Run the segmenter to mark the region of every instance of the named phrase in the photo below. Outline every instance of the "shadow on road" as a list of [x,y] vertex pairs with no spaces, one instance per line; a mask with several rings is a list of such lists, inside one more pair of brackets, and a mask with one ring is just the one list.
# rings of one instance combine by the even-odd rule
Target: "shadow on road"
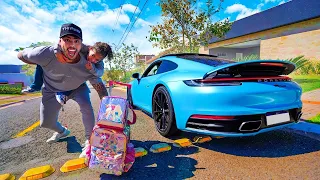
[[197,163],[197,161],[191,158],[182,156],[185,155],[193,154],[198,152],[198,147],[182,148],[178,148],[171,145],[172,149],[170,151],[159,153],[153,153],[149,151],[150,148],[153,144],[162,143],[158,141],[144,141],[146,142],[132,140],[135,147],[142,147],[148,151],[148,154],[145,156],[136,158],[135,162],[133,166],[128,173],[124,173],[121,177],[116,177],[112,175],[102,174],[100,175],[101,180],[114,179],[176,179],[184,179],[189,178],[194,176],[193,171],[196,170],[195,166]]
[[70,153],[80,153],[82,152],[82,148],[78,141],[77,141],[75,136],[71,136],[66,138],[65,138],[58,141],[59,142],[67,142],[67,152]]
[[[212,138],[212,141],[206,143],[200,144],[196,144],[196,146],[219,152],[238,156],[253,157],[268,157],[273,158],[290,156],[308,153],[318,151],[320,150],[320,141],[297,134],[284,131],[280,130],[276,130],[276,131],[264,133],[254,136],[233,138],[229,137],[224,138],[220,139]],[[173,138],[174,139],[182,138],[183,137],[191,139],[198,134],[187,133],[183,132],[182,134],[178,136]]]

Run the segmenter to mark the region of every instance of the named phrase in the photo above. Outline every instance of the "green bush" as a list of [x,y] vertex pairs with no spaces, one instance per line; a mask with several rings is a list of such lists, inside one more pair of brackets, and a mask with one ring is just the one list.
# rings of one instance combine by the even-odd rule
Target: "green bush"
[[306,74],[308,73],[305,73],[309,71],[309,67],[311,64],[309,59],[304,58],[304,56],[299,56],[294,58],[288,59],[285,61],[289,61],[295,64],[296,66],[295,72],[298,73]]
[[22,84],[0,84],[0,94],[21,94],[22,86]]
[[298,70],[297,70],[296,74],[301,75],[316,74],[320,74],[320,62],[316,61],[309,61],[309,63],[305,65]]
[[140,73],[141,76],[143,72],[144,72],[147,67],[147,65],[143,63],[141,64],[137,64],[136,67],[130,70],[124,72],[121,70],[113,68],[110,70],[106,70],[102,77],[103,80],[107,82],[111,80],[116,81],[124,82],[127,83],[133,80],[132,75],[134,73]]

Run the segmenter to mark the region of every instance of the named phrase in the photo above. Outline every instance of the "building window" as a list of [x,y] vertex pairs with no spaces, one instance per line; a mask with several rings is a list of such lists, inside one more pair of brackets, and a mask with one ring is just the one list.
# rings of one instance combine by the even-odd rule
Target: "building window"
[[228,55],[225,53],[217,53],[217,56],[222,57],[226,57]]
[[242,59],[243,57],[243,53],[236,53],[236,59]]

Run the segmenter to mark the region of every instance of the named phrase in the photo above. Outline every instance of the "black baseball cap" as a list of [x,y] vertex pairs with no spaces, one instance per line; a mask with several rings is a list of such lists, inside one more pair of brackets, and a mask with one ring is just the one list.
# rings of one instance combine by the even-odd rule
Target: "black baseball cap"
[[60,38],[62,38],[64,36],[68,35],[72,35],[77,37],[81,39],[82,41],[82,32],[81,28],[76,25],[72,23],[66,23],[61,26],[60,34]]

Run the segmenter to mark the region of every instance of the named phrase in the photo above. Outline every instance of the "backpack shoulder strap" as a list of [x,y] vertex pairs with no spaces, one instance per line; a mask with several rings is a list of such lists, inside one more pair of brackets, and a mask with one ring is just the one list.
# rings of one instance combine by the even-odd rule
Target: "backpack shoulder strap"
[[136,115],[131,105],[128,103],[129,107],[129,110],[131,110],[133,115],[132,123],[131,121],[128,121],[128,124],[131,125],[132,125],[136,123]]

